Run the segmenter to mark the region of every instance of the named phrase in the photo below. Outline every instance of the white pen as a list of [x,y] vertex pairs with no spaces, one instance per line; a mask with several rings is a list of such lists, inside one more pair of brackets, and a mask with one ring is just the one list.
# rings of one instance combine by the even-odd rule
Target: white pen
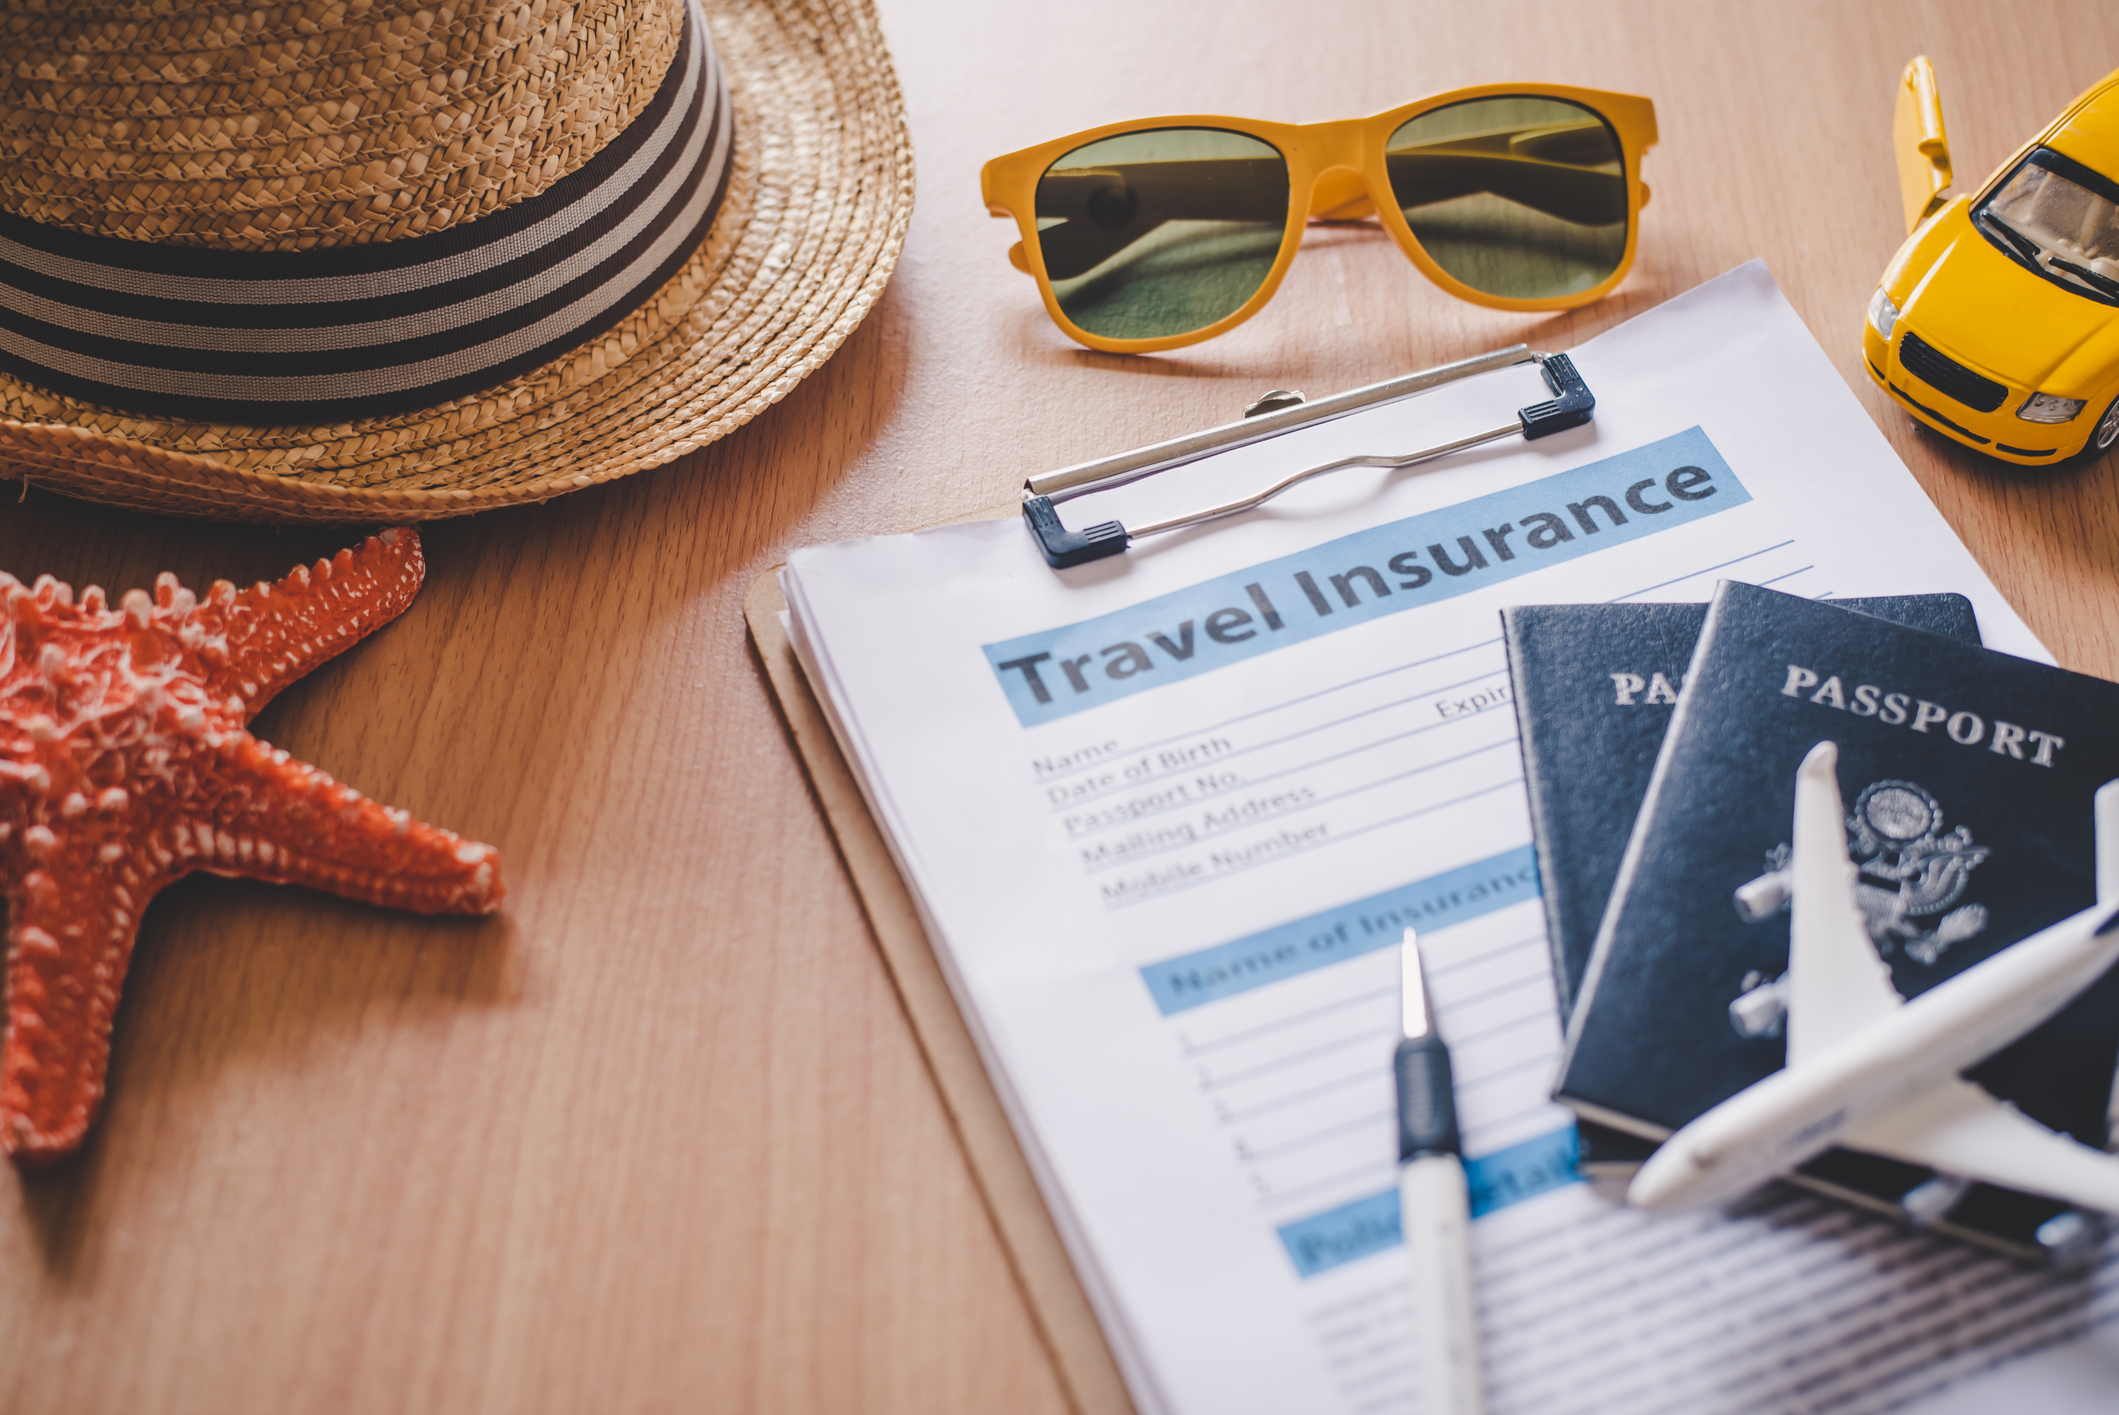
[[1469,1196],[1462,1161],[1449,1054],[1434,1026],[1415,929],[1406,929],[1402,947],[1402,1034],[1394,1061],[1398,1097],[1401,1222],[1407,1254],[1425,1415],[1483,1415],[1484,1403],[1476,1304],[1471,1263]]

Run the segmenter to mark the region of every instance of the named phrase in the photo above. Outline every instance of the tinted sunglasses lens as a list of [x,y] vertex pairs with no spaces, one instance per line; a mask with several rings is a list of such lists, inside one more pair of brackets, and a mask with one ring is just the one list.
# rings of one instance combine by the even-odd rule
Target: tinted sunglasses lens
[[1115,339],[1149,339],[1195,332],[1234,313],[1263,286],[1276,260],[1286,227],[1290,188],[1286,162],[1277,149],[1258,139],[1223,130],[1174,128],[1124,134],[1084,145],[1057,160],[1039,179],[1035,199],[1038,239],[1051,288],[1065,314],[1083,331]]
[[1412,118],[1392,133],[1386,144],[1386,163],[1393,194],[1419,244],[1450,275],[1481,293],[1508,298],[1549,299],[1589,290],[1614,274],[1624,257],[1628,233],[1628,198],[1620,145],[1608,123],[1592,110],[1564,101],[1530,97],[1496,97],[1453,104]]

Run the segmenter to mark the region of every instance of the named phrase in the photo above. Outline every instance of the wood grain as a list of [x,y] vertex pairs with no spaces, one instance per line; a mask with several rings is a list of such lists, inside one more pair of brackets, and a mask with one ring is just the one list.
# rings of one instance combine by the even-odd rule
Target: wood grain
[[[928,523],[1003,500],[1022,475],[1224,419],[1265,387],[1331,391],[1522,338],[1562,348],[1752,256],[1762,257],[1950,523],[2067,665],[2119,677],[2119,465],[2020,473],[1918,432],[1858,372],[1860,310],[1899,236],[1887,134],[1892,81],[1913,52],[1937,62],[1959,170],[1975,181],[2119,57],[2103,3],[1442,3],[1219,4],[1094,0],[1066,7],[885,0],[883,13],[912,114],[922,190],[899,276],[849,345],[759,422],[677,466],[553,503],[432,528],[428,587],[402,621],[287,693],[258,724],[266,737],[382,799],[502,847],[511,899],[496,922],[429,921],[248,883],[190,880],[151,908],[120,1016],[108,1112],[78,1163],[28,1180],[0,1173],[0,1411],[1062,1411],[1065,1402],[746,645],[739,605],[750,579],[794,544]],[[1269,310],[1223,340],[1147,360],[1085,353],[1061,339],[1003,255],[1012,237],[979,207],[976,167],[997,152],[1127,114],[1219,110],[1298,120],[1353,115],[1453,85],[1515,76],[1646,92],[1661,118],[1639,268],[1615,298],[1563,319],[1503,315],[1448,301],[1375,234],[1317,231]],[[0,568],[126,588],[171,568],[191,583],[274,575],[339,538],[127,516],[36,494],[0,500]]]

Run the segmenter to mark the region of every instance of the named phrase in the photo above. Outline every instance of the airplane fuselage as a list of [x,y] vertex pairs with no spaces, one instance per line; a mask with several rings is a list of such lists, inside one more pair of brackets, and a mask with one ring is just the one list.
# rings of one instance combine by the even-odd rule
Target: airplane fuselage
[[1745,1089],[1679,1129],[1643,1166],[1628,1189],[1628,1202],[1647,1209],[1697,1207],[1732,1199],[1843,1140],[1865,1121],[1885,1114],[1990,1055],[2057,1012],[2119,960],[2119,912],[2107,902],[2052,925],[1934,987],[1859,1032]]

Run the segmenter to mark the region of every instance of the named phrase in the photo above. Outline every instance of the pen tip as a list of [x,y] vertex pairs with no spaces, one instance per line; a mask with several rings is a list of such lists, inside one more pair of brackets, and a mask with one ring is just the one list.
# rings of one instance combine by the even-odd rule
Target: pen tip
[[1433,1029],[1433,1017],[1426,991],[1426,982],[1415,929],[1408,926],[1403,935],[1401,955],[1401,984],[1402,1032],[1405,1037],[1416,1038],[1428,1035]]

